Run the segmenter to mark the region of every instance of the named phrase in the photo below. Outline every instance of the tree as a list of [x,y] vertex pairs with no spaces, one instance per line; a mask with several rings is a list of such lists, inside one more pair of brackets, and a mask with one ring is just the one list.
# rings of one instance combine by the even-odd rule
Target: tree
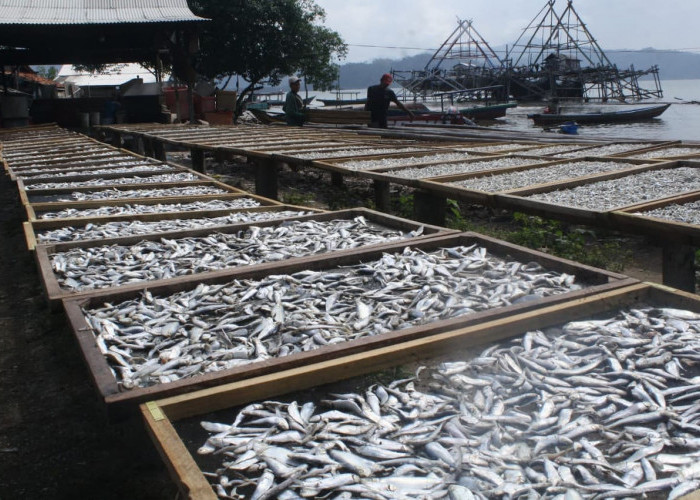
[[190,7],[196,14],[212,20],[202,24],[200,38],[200,51],[195,62],[197,72],[205,77],[229,81],[235,74],[246,81],[246,85],[238,94],[236,116],[240,116],[244,105],[253,91],[261,89],[263,83],[278,85],[285,76],[300,73],[307,82],[318,88],[328,87],[337,79],[338,65],[333,63],[333,58],[343,59],[347,53],[347,47],[339,34],[321,25],[325,18],[325,12],[311,0],[195,0],[190,2]]
[[40,66],[36,68],[36,72],[40,75],[50,80],[54,80],[58,73],[58,71],[55,66]]

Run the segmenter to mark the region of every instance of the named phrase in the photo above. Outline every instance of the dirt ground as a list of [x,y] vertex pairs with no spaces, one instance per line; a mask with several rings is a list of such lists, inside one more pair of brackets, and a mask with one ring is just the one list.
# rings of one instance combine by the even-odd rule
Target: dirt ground
[[[137,416],[124,423],[110,424],[92,386],[84,362],[61,313],[50,313],[44,300],[33,257],[26,249],[21,223],[27,218],[20,205],[15,185],[4,178],[0,183],[0,223],[3,234],[0,245],[0,394],[0,500],[31,499],[176,499],[177,491]],[[322,208],[365,204],[372,193],[369,185],[347,185],[343,188],[329,188],[329,179],[317,174],[302,176],[290,171],[281,174],[280,185],[285,187],[281,197]],[[638,278],[660,281],[660,257],[658,251],[634,238],[637,258],[634,266],[624,271]],[[240,167],[218,170],[223,179],[252,191],[252,169]]]

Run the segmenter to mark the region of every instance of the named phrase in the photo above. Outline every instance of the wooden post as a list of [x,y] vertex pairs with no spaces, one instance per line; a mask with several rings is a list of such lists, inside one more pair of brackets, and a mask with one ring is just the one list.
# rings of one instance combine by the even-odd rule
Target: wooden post
[[331,172],[331,182],[332,186],[337,187],[343,187],[344,184],[343,175],[337,172]]
[[665,243],[662,248],[662,262],[663,284],[675,288],[688,292],[695,293],[695,268],[694,264],[695,252],[695,248],[691,246],[681,244]]
[[116,147],[117,148],[122,148],[123,144],[122,137],[121,133],[116,131],[111,133],[113,134],[112,141],[112,146]]
[[203,149],[195,148],[191,148],[190,151],[192,164],[192,168],[196,171],[201,173],[205,173],[205,157]]
[[377,210],[384,212],[390,212],[390,183],[387,181],[374,180],[373,182],[375,195],[375,206]]
[[445,222],[445,215],[447,204],[446,197],[438,195],[419,189],[414,192],[414,220],[433,225],[444,226]]
[[262,159],[257,161],[256,162],[256,194],[268,198],[276,200],[278,199],[278,171],[280,163],[270,159]]
[[145,150],[144,139],[140,136],[134,136],[133,141],[133,151],[139,155],[144,156],[145,156]]
[[143,142],[144,156],[154,158],[155,156],[153,141],[150,137],[143,137],[142,140]]
[[216,162],[219,168],[223,167],[227,158],[227,152],[221,149],[216,149],[214,153],[215,162]]
[[167,161],[164,143],[154,138],[152,144],[155,159],[163,162]]

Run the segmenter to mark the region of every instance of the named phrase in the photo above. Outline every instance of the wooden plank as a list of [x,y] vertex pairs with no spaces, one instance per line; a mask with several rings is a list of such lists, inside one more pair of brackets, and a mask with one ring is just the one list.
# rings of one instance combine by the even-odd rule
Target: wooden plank
[[184,498],[203,500],[214,500],[218,498],[211,486],[201,472],[195,461],[180,438],[169,420],[158,416],[158,408],[156,403],[141,406],[141,415],[145,422],[147,430],[158,451],[167,467],[171,477],[177,485]]
[[279,195],[278,192],[278,176],[279,170],[282,166],[282,162],[277,161],[273,159],[268,159],[266,160],[260,160],[256,162],[255,181],[255,191],[257,195],[266,197],[272,199],[277,200]]

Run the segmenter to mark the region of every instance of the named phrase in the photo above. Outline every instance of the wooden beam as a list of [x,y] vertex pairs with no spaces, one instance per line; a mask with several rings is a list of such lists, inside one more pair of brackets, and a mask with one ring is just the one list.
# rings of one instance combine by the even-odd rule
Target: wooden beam
[[695,248],[688,245],[673,243],[663,243],[662,261],[663,283],[668,286],[692,293],[695,293],[695,268],[694,264],[695,256]]

